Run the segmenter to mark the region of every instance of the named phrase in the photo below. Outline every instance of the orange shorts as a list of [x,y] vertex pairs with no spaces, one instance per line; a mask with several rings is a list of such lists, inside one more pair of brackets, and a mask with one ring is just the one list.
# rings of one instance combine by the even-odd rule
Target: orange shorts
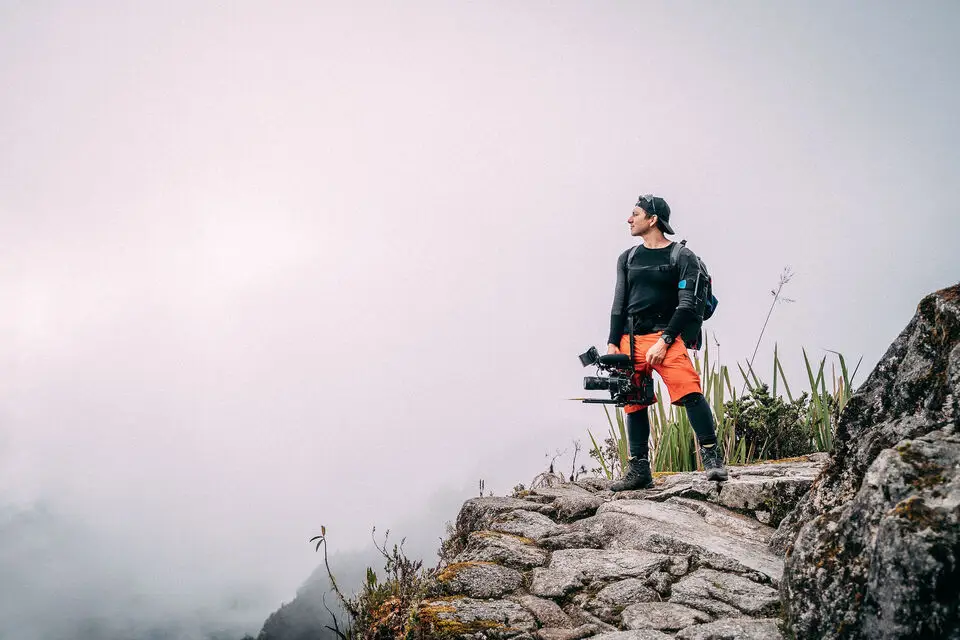
[[[652,367],[662,378],[673,404],[689,394],[702,392],[700,375],[696,372],[681,338],[677,338],[668,348],[665,358],[661,363]],[[646,351],[661,337],[662,332],[648,334],[634,335],[635,358],[634,365],[635,370],[642,374],[650,374],[651,367],[645,360]],[[621,353],[630,354],[630,334],[624,334],[619,345]],[[624,412],[631,413],[646,408],[646,405],[625,405]]]

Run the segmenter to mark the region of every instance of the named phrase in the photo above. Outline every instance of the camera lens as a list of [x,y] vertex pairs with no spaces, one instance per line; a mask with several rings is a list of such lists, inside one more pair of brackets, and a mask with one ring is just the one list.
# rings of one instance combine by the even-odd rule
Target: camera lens
[[604,377],[588,376],[590,377],[584,377],[584,390],[608,390],[610,387],[608,378]]

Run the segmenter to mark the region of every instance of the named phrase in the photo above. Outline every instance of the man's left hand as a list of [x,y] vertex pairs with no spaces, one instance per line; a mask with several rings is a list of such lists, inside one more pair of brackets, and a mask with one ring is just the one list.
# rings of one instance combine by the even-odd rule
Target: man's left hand
[[662,339],[658,339],[648,350],[645,355],[646,362],[651,366],[656,366],[662,363],[669,347],[664,343]]

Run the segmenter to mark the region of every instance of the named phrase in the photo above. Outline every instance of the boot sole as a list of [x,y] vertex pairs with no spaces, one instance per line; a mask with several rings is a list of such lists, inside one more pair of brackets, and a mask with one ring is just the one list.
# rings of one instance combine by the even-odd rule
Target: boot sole
[[610,491],[617,492],[630,491],[646,489],[653,488],[655,484],[654,481],[651,480],[649,484],[641,486],[639,485],[635,487],[626,487],[619,489],[614,489],[611,487]]
[[729,479],[727,471],[720,471],[712,470],[707,472],[706,473],[706,479],[709,481],[726,481]]

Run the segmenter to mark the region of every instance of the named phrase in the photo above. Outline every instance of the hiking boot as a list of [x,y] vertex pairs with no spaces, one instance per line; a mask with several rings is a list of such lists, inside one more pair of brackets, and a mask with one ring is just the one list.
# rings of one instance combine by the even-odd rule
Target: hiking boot
[[629,460],[627,473],[618,481],[614,483],[610,486],[610,490],[615,492],[628,490],[643,489],[654,486],[649,461],[643,458],[631,457]]
[[728,474],[723,464],[723,455],[720,449],[719,442],[711,447],[700,446],[700,453],[707,480],[718,481],[726,481],[728,478]]

